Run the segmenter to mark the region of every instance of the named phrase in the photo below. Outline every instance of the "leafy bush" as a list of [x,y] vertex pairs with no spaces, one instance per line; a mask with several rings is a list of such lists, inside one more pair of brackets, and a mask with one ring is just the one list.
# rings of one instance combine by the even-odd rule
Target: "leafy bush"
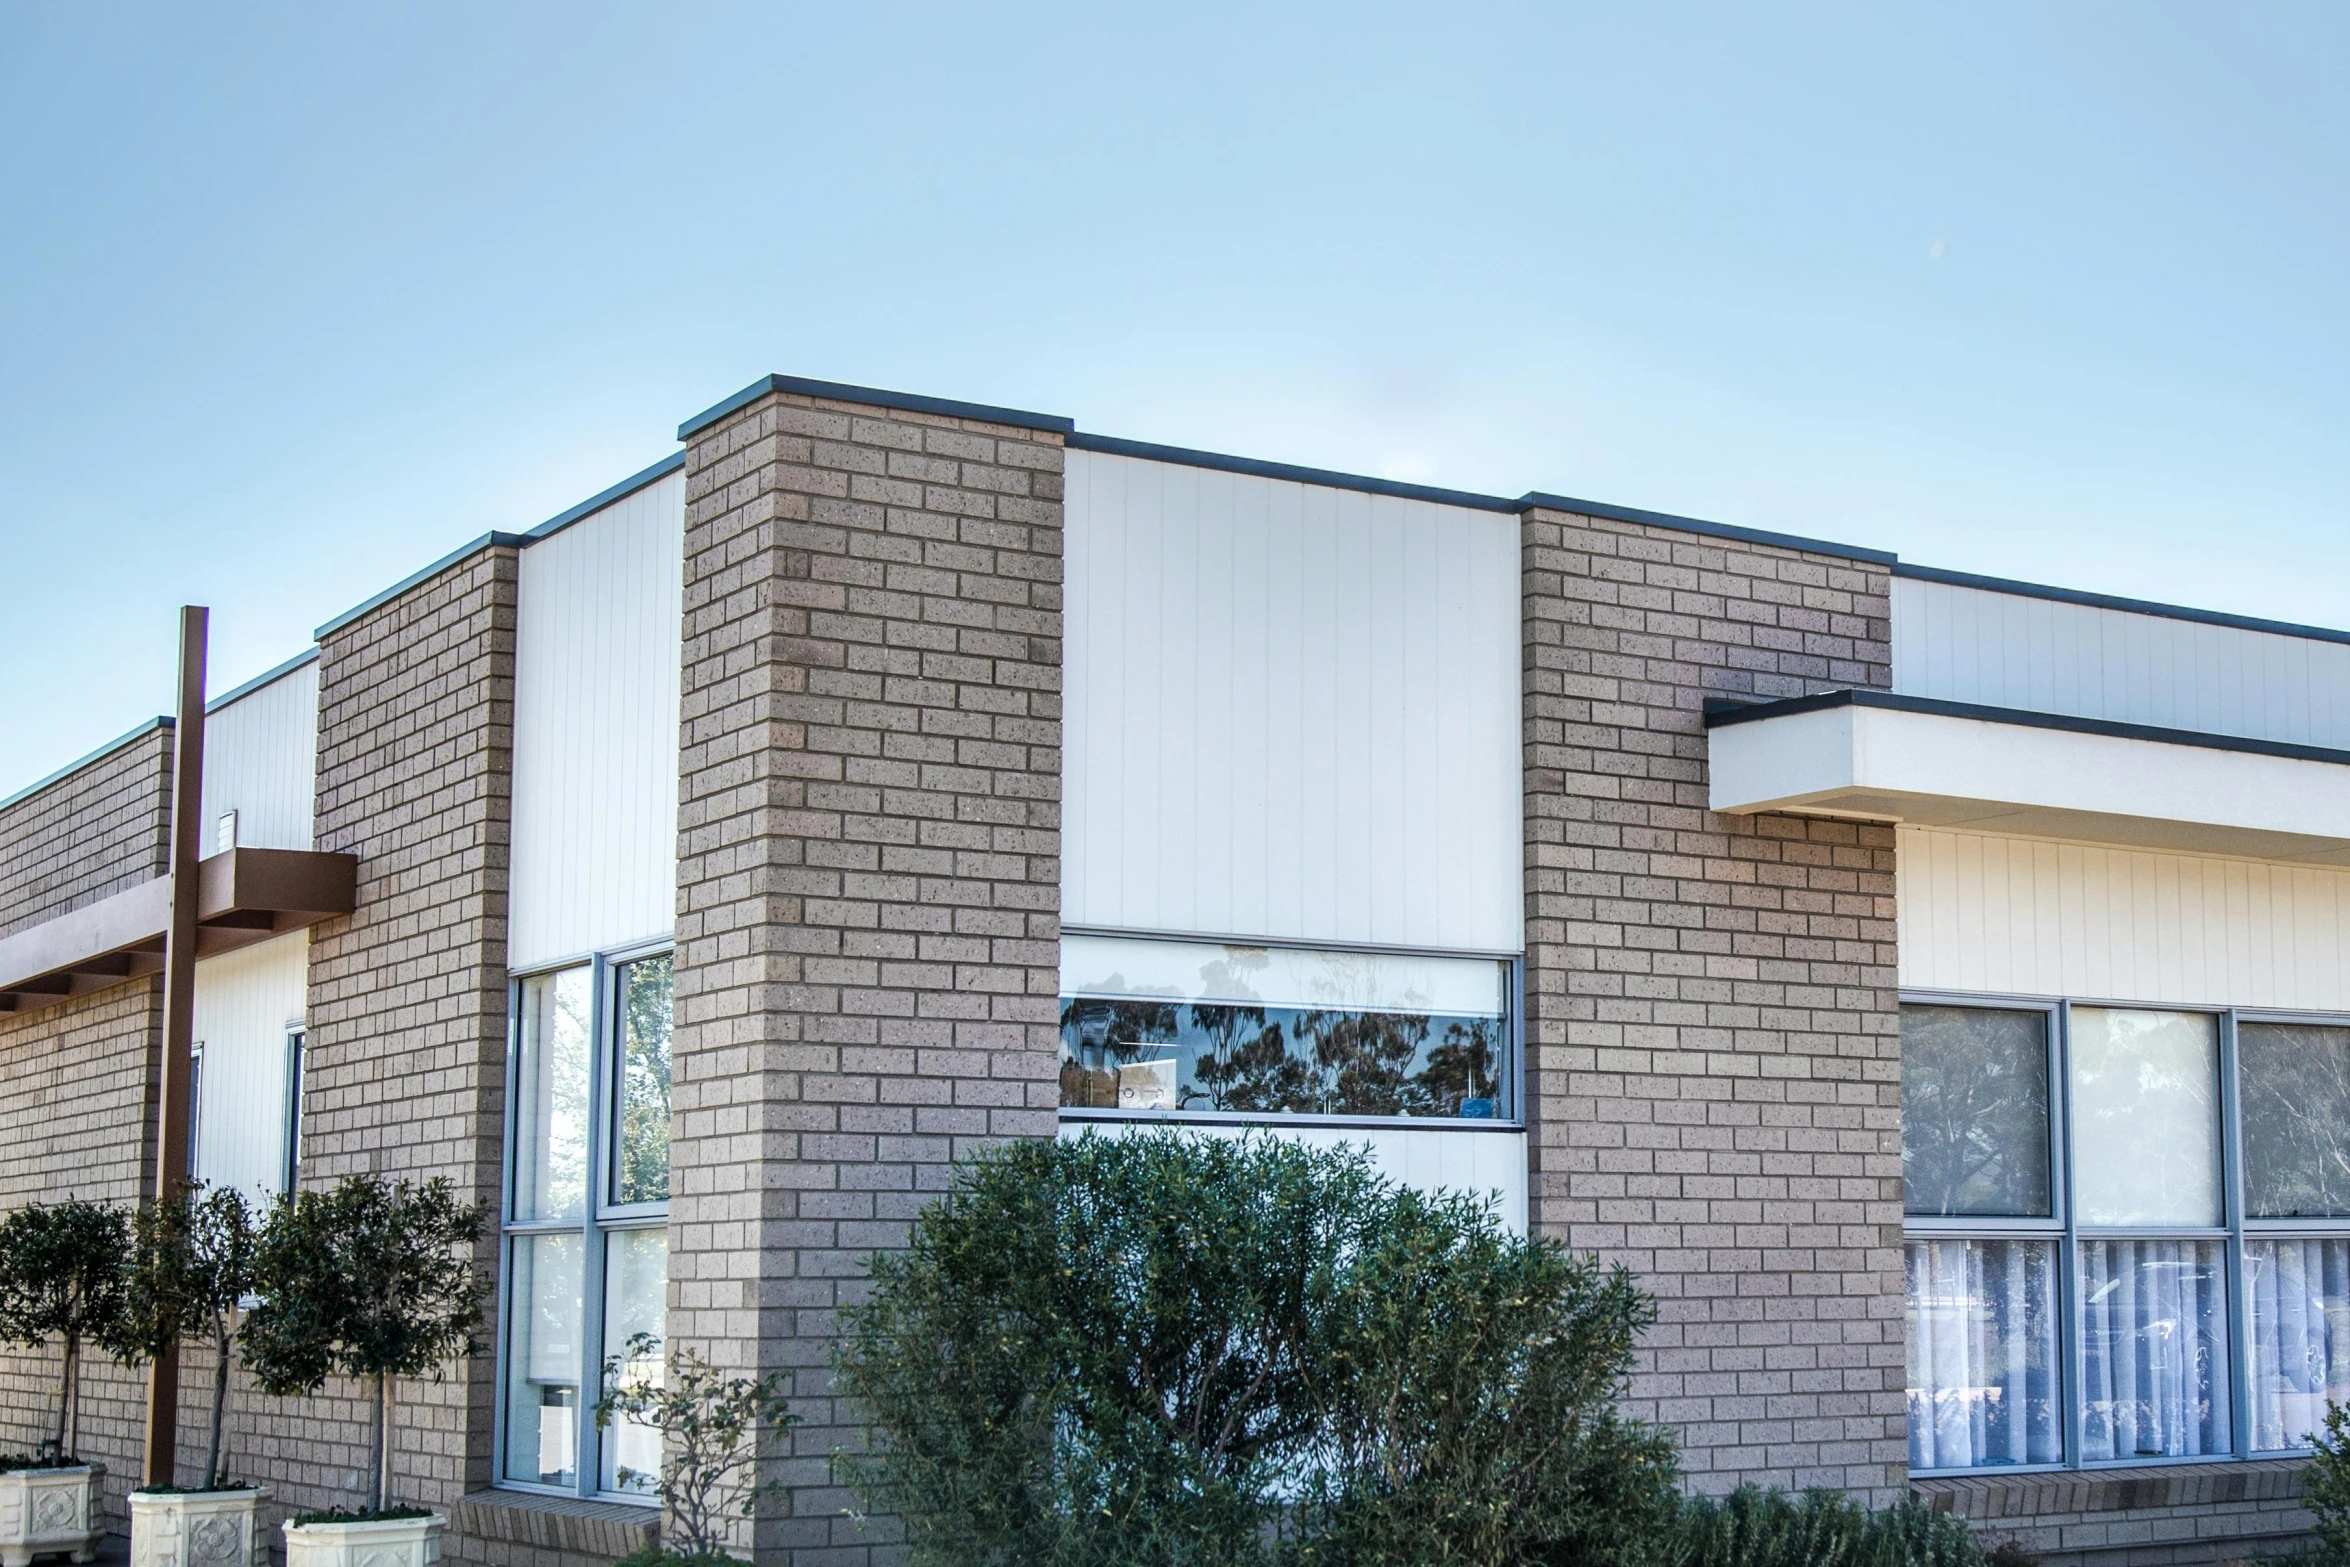
[[2302,1504],[2313,1516],[2317,1540],[2311,1558],[2330,1564],[2350,1564],[2350,1410],[2328,1401],[2322,1432],[2312,1434],[2312,1457],[2302,1476]]
[[348,1177],[330,1191],[306,1190],[278,1201],[266,1223],[255,1261],[260,1302],[248,1316],[243,1335],[247,1365],[264,1391],[281,1396],[311,1393],[337,1372],[365,1380],[373,1408],[367,1502],[361,1517],[408,1516],[385,1508],[383,1477],[389,1444],[387,1384],[393,1377],[440,1373],[447,1360],[477,1352],[486,1283],[472,1253],[485,1221],[482,1208],[461,1203],[445,1178],[420,1185],[365,1175]]
[[232,1355],[243,1324],[242,1300],[254,1289],[260,1233],[255,1212],[235,1188],[204,1189],[202,1182],[188,1182],[168,1199],[143,1204],[133,1221],[133,1251],[126,1279],[124,1353],[149,1360],[182,1339],[209,1344],[216,1351],[204,1488],[230,1489],[222,1470],[222,1443]]
[[121,1209],[73,1198],[56,1204],[33,1204],[11,1211],[0,1225],[0,1338],[31,1347],[56,1337],[62,1344],[57,1424],[40,1461],[69,1463],[78,1441],[78,1404],[81,1351],[84,1341],[117,1350],[124,1340],[124,1273],[130,1246],[129,1222]]
[[1643,1567],[1982,1567],[1987,1559],[1962,1521],[1907,1500],[1876,1512],[1839,1493],[1818,1489],[1796,1496],[1749,1486],[1724,1498],[1692,1497],[1682,1500]]
[[[732,1561],[722,1537],[728,1517],[752,1518],[759,1498],[776,1488],[754,1480],[759,1436],[781,1431],[798,1421],[779,1392],[780,1373],[757,1379],[725,1376],[689,1349],[674,1351],[661,1377],[621,1381],[623,1366],[650,1362],[659,1354],[660,1340],[640,1332],[603,1366],[605,1391],[594,1409],[599,1429],[620,1418],[654,1429],[663,1437],[662,1459],[655,1480],[671,1545],[628,1557],[702,1567]],[[644,1477],[624,1467],[618,1475],[624,1486]]]
[[909,1251],[875,1258],[870,1302],[849,1312],[841,1382],[871,1410],[882,1447],[849,1469],[869,1503],[907,1518],[916,1561],[931,1564],[1174,1567],[1603,1561],[1622,1556],[1670,1506],[1670,1443],[1612,1409],[1649,1306],[1624,1273],[1505,1232],[1484,1204],[1395,1189],[1356,1151],[1322,1152],[1268,1136],[1228,1142],[1167,1133],[1007,1146],[975,1160],[916,1222]]

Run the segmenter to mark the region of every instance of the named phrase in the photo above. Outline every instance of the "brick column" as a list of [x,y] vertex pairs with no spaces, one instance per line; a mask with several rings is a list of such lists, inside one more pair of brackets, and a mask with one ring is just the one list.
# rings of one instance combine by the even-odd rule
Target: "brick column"
[[[388,599],[322,630],[315,846],[359,857],[356,913],[311,933],[301,1183],[310,1188],[358,1171],[420,1180],[443,1175],[494,1215],[480,1257],[492,1267],[500,1180],[507,995],[505,932],[518,564],[514,539],[496,534]],[[395,1409],[394,1494],[444,1508],[490,1480],[493,1364],[486,1352],[441,1381],[403,1380]],[[347,1505],[369,1448],[360,1388],[337,1380],[318,1399],[269,1409],[281,1428],[299,1413],[303,1439],[254,1451],[277,1503],[293,1506]]]
[[1708,812],[1704,698],[1766,698],[1890,682],[1889,563],[1535,507],[1523,520],[1531,1217],[1536,1229],[1632,1266],[1661,1303],[1632,1391],[1637,1412],[1677,1428],[1693,1483],[1711,1491],[1742,1482],[1843,1487],[1885,1501],[1905,1482],[1903,1279],[1900,1248],[1899,1072],[1892,829],[1785,816],[1729,817]]
[[887,1520],[856,1526],[830,1456],[862,1442],[853,1415],[828,1396],[836,1309],[854,1298],[867,1254],[903,1243],[912,1214],[947,1182],[950,1161],[994,1139],[1055,1134],[1063,420],[773,377],[680,433],[688,440],[670,1300],[671,1340],[733,1367],[786,1371],[803,1424],[773,1476],[789,1489],[751,1541],[763,1562],[862,1563],[898,1537]]

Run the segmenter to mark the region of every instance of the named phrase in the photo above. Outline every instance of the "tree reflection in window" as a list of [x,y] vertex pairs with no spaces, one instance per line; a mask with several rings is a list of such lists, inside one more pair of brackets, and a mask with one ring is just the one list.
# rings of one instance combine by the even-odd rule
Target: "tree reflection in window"
[[1489,1118],[1505,1114],[1504,1021],[1501,1017],[1447,1017],[1417,1013],[1073,997],[1062,1001],[1061,1103],[1073,1108]]

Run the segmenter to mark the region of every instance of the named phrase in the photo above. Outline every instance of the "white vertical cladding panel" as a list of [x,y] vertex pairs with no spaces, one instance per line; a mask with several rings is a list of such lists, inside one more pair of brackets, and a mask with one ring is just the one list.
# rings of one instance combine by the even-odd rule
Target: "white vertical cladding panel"
[[235,811],[237,842],[244,846],[306,850],[313,847],[318,689],[318,665],[314,658],[206,715],[201,851],[207,858],[217,851],[216,829],[222,814]]
[[2350,749],[2350,643],[2215,625],[1896,576],[1893,585],[1894,690],[1907,695]]
[[1513,952],[1522,946],[1518,528],[1514,516],[1102,453],[1072,451],[1068,456],[1063,918],[1069,925]]
[[683,478],[672,474],[526,547],[520,559],[509,918],[509,963],[515,969],[669,934],[674,927],[682,604]]
[[195,1138],[195,1167],[199,1177],[213,1184],[238,1187],[251,1196],[269,1196],[283,1189],[289,1109],[289,1029],[305,1020],[309,934],[302,930],[199,962],[193,1036],[203,1046]]
[[[1286,1138],[1314,1148],[1367,1147],[1378,1170],[1402,1187],[1431,1192],[1440,1190],[1492,1199],[1504,1224],[1518,1236],[1527,1232],[1527,1154],[1524,1131],[1433,1130],[1406,1126],[1361,1127],[1179,1124],[1190,1135],[1229,1138],[1264,1136]],[[1132,1120],[1062,1121],[1058,1134],[1065,1140],[1087,1135],[1122,1136],[1130,1131],[1154,1129],[1149,1122]]]
[[2350,870],[2008,837],[1961,830],[1903,827],[1897,833],[1900,978],[1911,989],[2177,1004],[2350,1011]]

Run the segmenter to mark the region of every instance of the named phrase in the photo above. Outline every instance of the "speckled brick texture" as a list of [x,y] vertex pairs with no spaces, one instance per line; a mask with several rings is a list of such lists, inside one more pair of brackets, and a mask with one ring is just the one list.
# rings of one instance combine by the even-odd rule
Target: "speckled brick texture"
[[2309,1542],[2312,1517],[2300,1501],[2306,1464],[2292,1459],[2245,1463],[2197,1464],[2084,1472],[1938,1478],[1912,1482],[1912,1493],[1929,1507],[1965,1518],[1978,1541],[1989,1548],[2011,1540],[2033,1555],[2042,1567],[2183,1567],[2256,1561],[2290,1554]]
[[168,873],[168,822],[174,732],[165,722],[148,728],[74,773],[0,809],[0,938]]
[[[148,1190],[153,1157],[151,1137],[161,1025],[161,981],[148,979],[114,987],[23,1016],[0,1016],[0,1191],[0,1208],[73,1197],[133,1204]],[[91,1349],[85,1355],[78,1449],[108,1466],[102,1489],[107,1526],[118,1532],[128,1527],[124,1493],[139,1482],[144,1412],[144,1380]],[[54,1430],[59,1350],[54,1342],[37,1349],[0,1349],[0,1452],[30,1452]]]
[[672,1338],[728,1365],[785,1371],[803,1424],[771,1474],[787,1491],[754,1542],[763,1563],[858,1564],[895,1555],[890,1521],[856,1524],[830,1455],[863,1442],[852,1412],[832,1401],[827,1370],[838,1308],[856,1298],[868,1254],[903,1243],[910,1217],[946,1183],[949,1161],[997,1138],[1053,1136],[1056,1126],[1062,449],[1056,433],[774,393],[691,436],[688,455],[670,1322]]
[[1631,1266],[1661,1306],[1630,1388],[1633,1410],[1676,1428],[1692,1483],[1711,1491],[1744,1482],[1845,1487],[1880,1501],[1897,1496],[1906,1474],[1893,836],[1890,828],[1784,817],[1734,818],[1706,810],[1705,698],[1769,698],[1843,686],[1887,687],[1890,676],[1889,575],[1885,565],[1537,509],[1523,519],[1530,1217],[1537,1229]]
[[[414,1179],[447,1176],[465,1196],[495,1208],[500,1182],[507,983],[505,940],[518,558],[511,545],[488,545],[323,638],[321,653],[316,847],[358,856],[357,912],[312,932],[301,1178],[306,1187],[360,1171]],[[486,1352],[438,1382],[411,1378],[398,1386],[391,1490],[400,1497],[446,1509],[490,1480],[493,1359]],[[319,1398],[271,1403],[258,1472],[279,1508],[349,1503],[365,1464],[367,1433],[358,1385],[337,1380]],[[484,1268],[494,1268],[493,1222],[479,1252]],[[452,1536],[449,1556],[467,1561],[470,1541]]]

